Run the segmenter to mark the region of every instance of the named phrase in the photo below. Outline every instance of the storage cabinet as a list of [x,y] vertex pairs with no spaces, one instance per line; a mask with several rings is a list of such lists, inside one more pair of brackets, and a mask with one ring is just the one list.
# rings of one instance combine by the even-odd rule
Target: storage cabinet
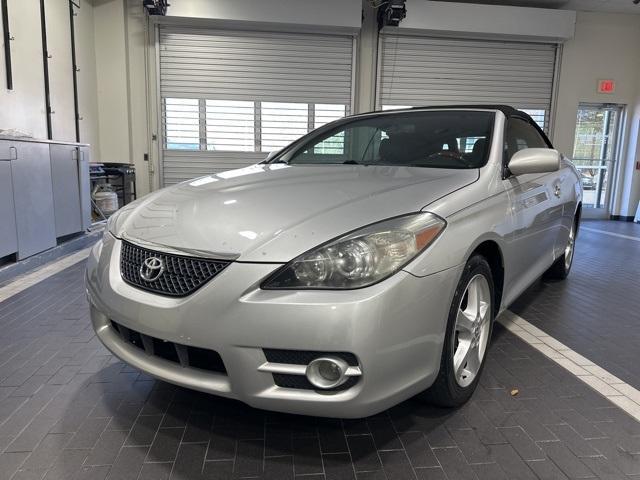
[[48,249],[56,245],[51,169],[49,158],[49,145],[41,143],[29,142],[13,142],[12,146],[17,150],[17,158],[11,161],[12,178],[18,245],[18,256],[19,260]]
[[49,145],[50,154],[54,211],[55,219],[55,231],[56,237],[66,236],[83,230],[80,191],[80,156],[77,146],[62,144],[53,144]]
[[89,158],[89,146],[32,140],[0,138],[0,258],[15,253],[19,260],[54,247],[58,238],[86,230],[90,225]]
[[15,148],[12,148],[9,142],[0,141],[0,257],[12,254],[17,251],[17,235],[15,219],[11,165],[11,161],[15,154]]
[[91,160],[90,153],[90,147],[86,146],[79,146],[79,182],[81,206],[82,230],[88,229],[91,225],[91,196],[90,185],[89,164]]

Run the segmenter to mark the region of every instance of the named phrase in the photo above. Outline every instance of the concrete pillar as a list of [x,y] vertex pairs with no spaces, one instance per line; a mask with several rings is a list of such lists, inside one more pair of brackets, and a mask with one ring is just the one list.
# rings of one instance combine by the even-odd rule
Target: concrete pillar
[[362,26],[357,39],[356,66],[355,99],[355,104],[354,113],[360,113],[375,110],[378,42],[378,33],[376,11],[368,0],[362,0],[363,15]]

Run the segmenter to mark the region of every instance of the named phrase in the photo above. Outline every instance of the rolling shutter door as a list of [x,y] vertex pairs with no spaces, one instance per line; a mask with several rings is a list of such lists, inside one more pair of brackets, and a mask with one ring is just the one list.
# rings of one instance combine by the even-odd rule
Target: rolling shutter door
[[162,178],[165,185],[202,175],[245,166],[264,159],[269,151],[278,149],[311,129],[350,113],[352,100],[353,37],[345,35],[233,31],[160,26],[160,90],[162,109],[163,145]]
[[546,130],[551,109],[556,51],[556,45],[499,41],[464,40],[393,34],[383,34],[381,38],[381,59],[378,83],[378,106],[385,109],[397,106],[416,106],[458,104],[507,104],[526,111]]

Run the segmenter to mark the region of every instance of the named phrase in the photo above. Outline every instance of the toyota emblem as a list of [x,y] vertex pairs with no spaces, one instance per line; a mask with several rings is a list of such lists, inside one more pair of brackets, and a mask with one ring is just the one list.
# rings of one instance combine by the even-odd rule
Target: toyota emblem
[[158,279],[163,273],[165,269],[164,261],[160,258],[156,257],[147,257],[144,261],[140,268],[140,275],[143,280],[148,282],[152,282]]

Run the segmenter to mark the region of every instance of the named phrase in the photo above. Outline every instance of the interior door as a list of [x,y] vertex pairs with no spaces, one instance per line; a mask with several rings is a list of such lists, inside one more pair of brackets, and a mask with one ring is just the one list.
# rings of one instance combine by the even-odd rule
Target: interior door
[[608,218],[610,211],[613,175],[617,163],[619,136],[621,128],[622,107],[618,105],[602,104],[581,104],[578,109],[573,156],[573,161],[580,172],[583,186],[583,218]]

